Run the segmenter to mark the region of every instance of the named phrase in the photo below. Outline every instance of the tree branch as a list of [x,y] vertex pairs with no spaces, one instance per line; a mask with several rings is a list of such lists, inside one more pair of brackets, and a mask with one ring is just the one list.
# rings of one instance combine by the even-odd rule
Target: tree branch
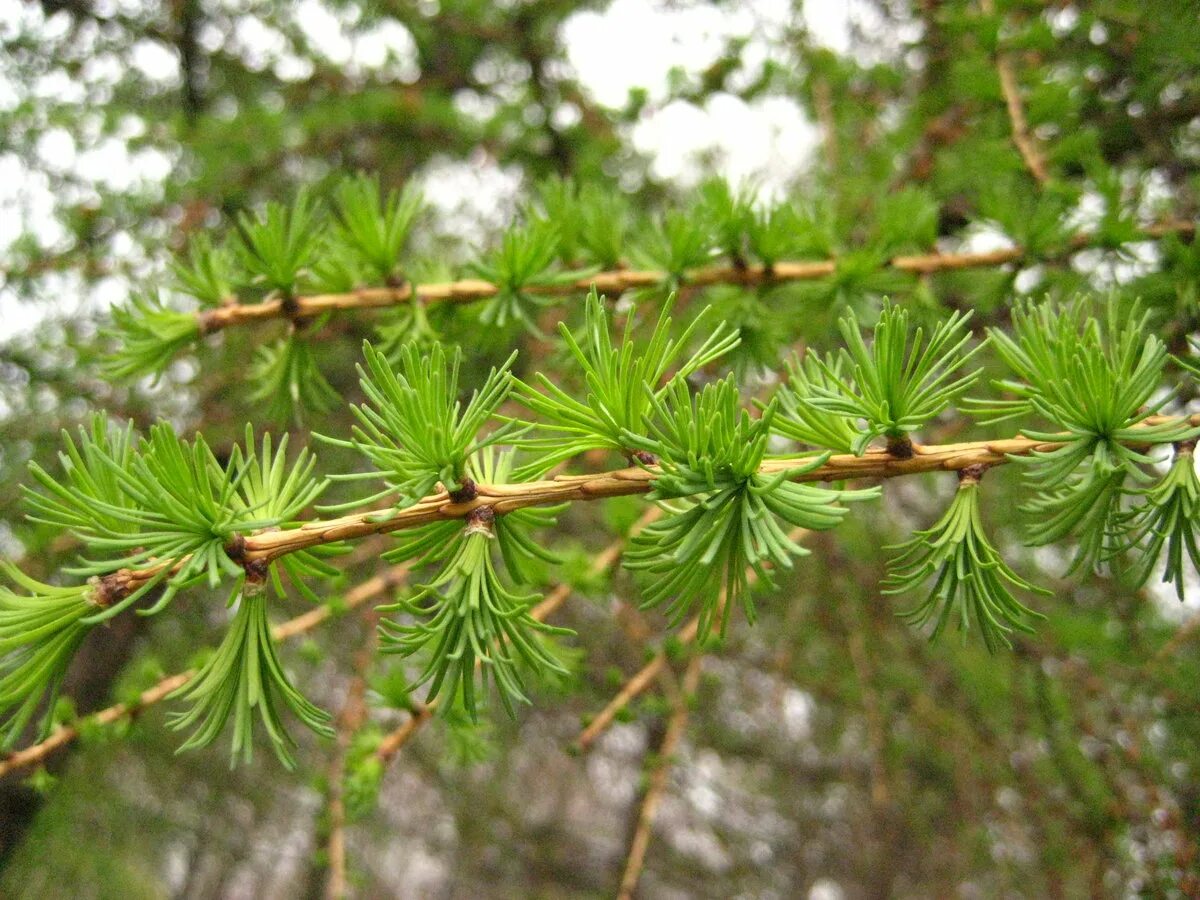
[[328,874],[325,895],[329,900],[343,900],[348,894],[347,861],[345,839],[346,817],[345,791],[346,759],[355,734],[367,718],[366,694],[368,673],[377,641],[376,627],[378,614],[370,609],[363,617],[368,633],[354,656],[354,674],[348,688],[346,698],[338,718],[336,742],[330,766],[328,792],[328,835],[327,844]]
[[[549,480],[512,484],[477,484],[474,500],[455,503],[444,490],[407,507],[386,514],[376,510],[330,519],[309,521],[289,530],[268,529],[245,536],[242,557],[246,563],[266,564],[289,553],[331,543],[398,531],[437,521],[464,518],[474,510],[486,506],[498,515],[525,508],[649,493],[658,474],[654,468],[644,466],[583,475],[561,475]],[[885,450],[869,450],[861,456],[842,454],[830,456],[824,465],[794,476],[795,482],[836,482],[857,479],[882,479],[939,471],[957,471],[972,466],[992,467],[1004,464],[1012,457],[1059,449],[1065,442],[1015,438],[912,447],[912,456],[897,456]],[[103,588],[111,603],[163,574],[166,564],[136,569],[122,569],[104,577]],[[797,459],[769,459],[760,468],[761,475],[770,476],[795,469]],[[1179,417],[1149,416],[1138,427],[1183,420]],[[1191,425],[1200,425],[1200,413],[1185,418]]]
[[[388,307],[413,301],[469,303],[494,297],[500,289],[490,282],[475,278],[457,281],[393,287],[365,287],[352,292],[301,296],[289,300],[271,299],[258,303],[244,303],[233,297],[228,304],[196,313],[201,335],[228,328],[284,318],[293,320],[309,318],[332,312]],[[700,287],[719,284],[755,285],[813,280],[829,277],[837,272],[837,259],[810,261],[781,261],[770,267],[755,265],[741,267],[719,265],[692,270],[683,280],[684,285]],[[918,274],[986,268],[1022,261],[1027,255],[1023,248],[1014,247],[977,253],[935,253],[894,257],[886,264],[889,269]],[[632,289],[661,285],[669,278],[667,273],[655,270],[617,270],[601,272],[563,285],[531,285],[522,290],[531,295],[566,296],[588,291],[594,285],[600,293],[615,296]],[[1170,234],[1194,234],[1196,223],[1180,220],[1153,224],[1143,229],[1142,239],[1150,240]],[[1079,233],[1068,241],[1067,252],[1072,253],[1089,248],[1096,241],[1093,234]]]
[[[147,708],[158,703],[193,677],[196,670],[189,670],[165,677],[144,692],[132,703],[118,703],[97,712],[74,724],[60,726],[43,741],[13,752],[0,760],[0,778],[14,771],[38,764],[55,752],[78,739],[82,730],[91,725],[106,726],[127,718],[132,718]],[[338,612],[351,610],[404,583],[408,573],[408,566],[398,564],[382,574],[370,578],[346,593]],[[335,615],[333,606],[324,605],[280,624],[272,629],[272,637],[277,641],[284,641],[311,630]]]

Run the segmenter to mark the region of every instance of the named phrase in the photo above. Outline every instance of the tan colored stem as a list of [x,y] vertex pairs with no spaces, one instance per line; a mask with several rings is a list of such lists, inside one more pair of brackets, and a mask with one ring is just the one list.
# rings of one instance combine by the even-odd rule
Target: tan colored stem
[[[365,287],[351,292],[300,296],[285,304],[281,299],[269,299],[257,304],[235,300],[219,307],[197,312],[201,333],[206,334],[227,328],[279,319],[308,319],[325,313],[388,307],[413,301],[467,303],[495,297],[500,288],[486,280],[470,279],[449,282],[397,287]],[[780,261],[771,267],[715,265],[689,271],[684,279],[685,285],[701,287],[718,284],[756,285],[821,279],[836,274],[837,259],[810,261]],[[991,267],[1019,261],[1026,257],[1025,249],[1014,247],[1001,250],[972,253],[934,253],[893,257],[886,265],[893,270],[921,274]],[[594,285],[599,293],[614,296],[632,289],[661,285],[669,278],[668,273],[656,270],[617,270],[601,272],[563,285],[532,285],[523,289],[526,293],[544,296],[567,296],[586,292]],[[1196,230],[1194,221],[1169,221],[1152,225],[1143,230],[1144,240],[1172,234],[1191,234]],[[1090,233],[1078,233],[1068,242],[1070,252],[1088,248],[1096,238]]]
[[411,737],[428,721],[436,707],[437,703],[436,699],[429,704],[423,704],[417,705],[409,719],[382,739],[376,750],[376,757],[385,764],[395,757]]
[[[190,680],[196,674],[194,669],[165,677],[144,692],[132,703],[117,703],[86,717],[80,723],[59,726],[45,740],[9,754],[0,761],[0,776],[38,764],[59,749],[75,741],[87,725],[107,726],[125,718],[132,718],[146,708],[156,704]],[[388,571],[365,581],[346,593],[344,600],[344,610],[351,610],[375,598],[389,589],[402,584],[407,573],[407,566],[394,566]],[[277,641],[286,640],[311,630],[335,614],[332,607],[325,605],[284,622],[272,629],[272,636]]]
[[638,821],[627,858],[618,893],[618,900],[631,900],[643,869],[656,814],[668,786],[670,769],[687,726],[691,700],[698,686],[703,656],[697,653],[688,663],[679,695],[666,729],[641,807]]
[[[996,66],[1001,88],[1011,125],[1012,140],[1029,170],[1040,185],[1045,185],[1049,179],[1048,167],[1039,145],[1029,128],[1011,55],[1002,51],[996,56]],[[990,0],[981,0],[981,7],[986,14],[990,15],[994,14],[994,3]]]
[[[488,505],[499,515],[524,508],[578,501],[591,501],[650,492],[657,471],[649,468],[629,468],[585,475],[563,475],[550,480],[517,484],[477,485],[478,497],[467,503],[453,503],[444,491],[404,509],[385,513],[371,512],[309,522],[293,529],[260,531],[246,537],[246,559],[268,562],[289,553],[337,541],[402,530],[435,521],[466,517],[472,510]],[[871,450],[860,456],[845,454],[831,456],[824,465],[794,477],[797,482],[834,482],[855,479],[880,479],[937,471],[957,471],[974,465],[993,466],[1004,464],[1010,456],[1025,456],[1037,451],[1049,451],[1062,447],[1065,442],[1015,438],[913,447],[913,456],[900,459],[884,450]],[[793,459],[767,460],[758,471],[768,476],[796,468],[800,461]],[[1146,423],[1160,423],[1177,419],[1152,416]],[[1189,423],[1200,426],[1200,414],[1188,418]]]
[[1195,637],[1200,636],[1200,613],[1193,616],[1181,625],[1174,635],[1162,646],[1152,659],[1152,663],[1156,664],[1161,663],[1173,657],[1177,651]]

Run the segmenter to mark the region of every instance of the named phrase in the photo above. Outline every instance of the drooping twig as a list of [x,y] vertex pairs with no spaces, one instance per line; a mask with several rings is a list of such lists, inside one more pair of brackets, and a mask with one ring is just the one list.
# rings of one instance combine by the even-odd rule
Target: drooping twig
[[[117,703],[90,715],[77,723],[59,726],[43,741],[13,752],[0,760],[0,778],[14,771],[38,764],[58,750],[74,742],[88,726],[106,726],[137,715],[143,710],[161,701],[193,677],[195,669],[167,676],[140,694],[136,701],[129,703]],[[403,584],[408,570],[407,566],[398,565],[381,574],[366,580],[345,594],[340,609],[347,611],[358,607],[376,598],[388,590]],[[277,625],[271,632],[276,641],[286,640],[311,630],[335,615],[335,607],[324,605]]]
[[640,810],[637,824],[627,857],[620,884],[617,900],[631,900],[644,866],[655,816],[668,786],[671,764],[686,730],[691,700],[698,687],[703,655],[697,652],[689,661],[667,726]]
[[1171,658],[1183,646],[1192,639],[1200,635],[1200,614],[1197,614],[1182,624],[1176,632],[1157,652],[1151,661],[1152,664],[1157,664]]
[[[409,718],[404,723],[384,737],[376,750],[376,755],[384,764],[391,760],[407,742],[429,719],[437,704],[436,700],[428,704],[417,704]],[[593,575],[603,574],[616,564],[628,540],[661,515],[657,507],[650,507],[631,527],[628,534],[614,540],[593,558],[589,573]],[[572,590],[570,583],[562,582],[547,594],[529,613],[535,621],[543,621],[561,606],[570,595]]]
[[[667,650],[662,649],[623,685],[620,690],[599,713],[594,716],[575,741],[575,748],[579,751],[586,751],[611,724],[619,713],[648,688],[667,669]],[[699,615],[686,622],[676,636],[676,641],[685,646],[694,643],[699,631]],[[802,528],[794,528],[788,534],[789,540],[798,541],[808,532]],[[713,616],[714,620],[720,620],[725,604],[725,596],[723,591]],[[750,584],[756,581],[758,576],[754,569],[747,573]]]
[[870,783],[872,804],[878,811],[889,804],[891,792],[888,785],[886,765],[886,727],[880,701],[863,636],[860,630],[848,626],[847,643],[853,669],[860,688],[865,715],[870,753]]

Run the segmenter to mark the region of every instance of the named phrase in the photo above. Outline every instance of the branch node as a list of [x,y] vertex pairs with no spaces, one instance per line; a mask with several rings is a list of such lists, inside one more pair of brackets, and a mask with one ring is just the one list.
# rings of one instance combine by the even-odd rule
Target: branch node
[[465,518],[466,524],[465,535],[482,534],[490,538],[494,536],[494,528],[495,512],[491,506],[480,506],[470,511]]
[[477,485],[475,481],[469,477],[463,477],[460,488],[448,492],[449,499],[456,504],[467,503],[476,499],[478,495]]
[[958,474],[960,485],[969,484],[978,484],[989,467],[985,464],[973,464],[959,470]]
[[914,447],[911,438],[907,435],[890,435],[887,437],[886,450],[889,455],[898,459],[908,459],[914,457]]
[[224,546],[224,551],[231,561],[244,567],[247,563],[246,552],[246,538],[241,534],[235,532],[229,539]]
[[293,321],[293,325],[300,314],[301,310],[297,296],[293,291],[289,290],[279,296],[281,314]]
[[636,450],[627,452],[627,458],[631,465],[654,466],[658,464],[658,457],[653,453],[643,450]]
[[105,609],[125,598],[128,594],[127,573],[125,569],[102,576],[94,576],[88,579],[88,584],[93,590],[89,601],[98,608]]
[[218,311],[213,309],[201,310],[196,315],[197,327],[199,336],[204,337],[217,329],[216,324]]
[[245,575],[245,584],[247,588],[260,587],[265,584],[269,571],[269,561],[259,558],[249,558],[247,554],[247,541],[241,533],[234,533],[225,545],[224,551],[230,560],[243,568]]

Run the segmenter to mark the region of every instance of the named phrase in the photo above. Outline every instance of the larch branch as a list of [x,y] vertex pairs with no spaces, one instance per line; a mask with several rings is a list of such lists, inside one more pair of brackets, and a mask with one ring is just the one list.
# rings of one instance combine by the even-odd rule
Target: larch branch
[[[190,680],[196,674],[194,669],[167,676],[140,694],[136,701],[129,703],[117,703],[90,715],[78,723],[58,726],[45,740],[13,752],[0,759],[0,777],[40,763],[58,750],[74,742],[89,725],[106,726],[137,715],[143,710],[158,703]],[[346,611],[359,607],[389,590],[403,584],[408,570],[406,566],[398,565],[381,574],[368,579],[346,593],[342,603]],[[283,641],[310,631],[336,614],[333,607],[324,605],[280,624],[272,629],[272,636],[277,641]]]
[[[651,491],[658,472],[650,466],[582,475],[561,475],[549,480],[511,484],[477,484],[475,499],[455,503],[444,490],[400,510],[357,513],[333,519],[313,520],[287,530],[267,529],[246,535],[243,556],[247,562],[268,563],[287,554],[326,544],[403,530],[438,521],[464,518],[474,510],[486,506],[499,515],[525,508],[641,494]],[[912,456],[896,456],[886,450],[869,450],[862,455],[840,454],[830,456],[822,466],[794,475],[795,482],[838,482],[855,479],[883,479],[939,471],[956,471],[972,466],[992,467],[1004,464],[1012,457],[1051,451],[1064,446],[1065,441],[1041,440],[1019,436],[1013,438],[912,447]],[[165,564],[135,569],[123,569],[106,576],[105,587],[112,597],[126,596],[152,579],[162,577]],[[793,470],[804,461],[789,458],[766,460],[759,473],[770,476]],[[1200,413],[1187,417],[1149,416],[1140,426],[1183,421],[1200,426]]]
[[[240,302],[236,297],[224,305],[196,313],[201,335],[233,327],[280,319],[310,319],[324,313],[390,307],[418,300],[424,303],[470,303],[495,297],[501,288],[483,279],[466,279],[457,281],[416,285],[364,287],[350,292],[306,295],[284,300],[276,298],[257,303]],[[838,263],[836,259],[808,261],[780,261],[771,266],[755,265],[714,265],[692,270],[681,280],[684,285],[696,287],[723,284],[751,286],[822,279],[836,274]],[[1022,247],[980,252],[938,252],[894,257],[885,264],[893,270],[921,275],[996,266],[1023,261],[1029,255]],[[662,285],[669,275],[661,270],[606,270],[567,284],[533,285],[522,288],[527,294],[545,296],[571,296],[587,291],[594,285],[599,293],[615,296],[633,289]],[[1146,226],[1140,239],[1151,240],[1170,234],[1194,234],[1195,222],[1174,220]],[[1067,242],[1066,252],[1073,253],[1092,247],[1096,239],[1091,233],[1079,233]]]

